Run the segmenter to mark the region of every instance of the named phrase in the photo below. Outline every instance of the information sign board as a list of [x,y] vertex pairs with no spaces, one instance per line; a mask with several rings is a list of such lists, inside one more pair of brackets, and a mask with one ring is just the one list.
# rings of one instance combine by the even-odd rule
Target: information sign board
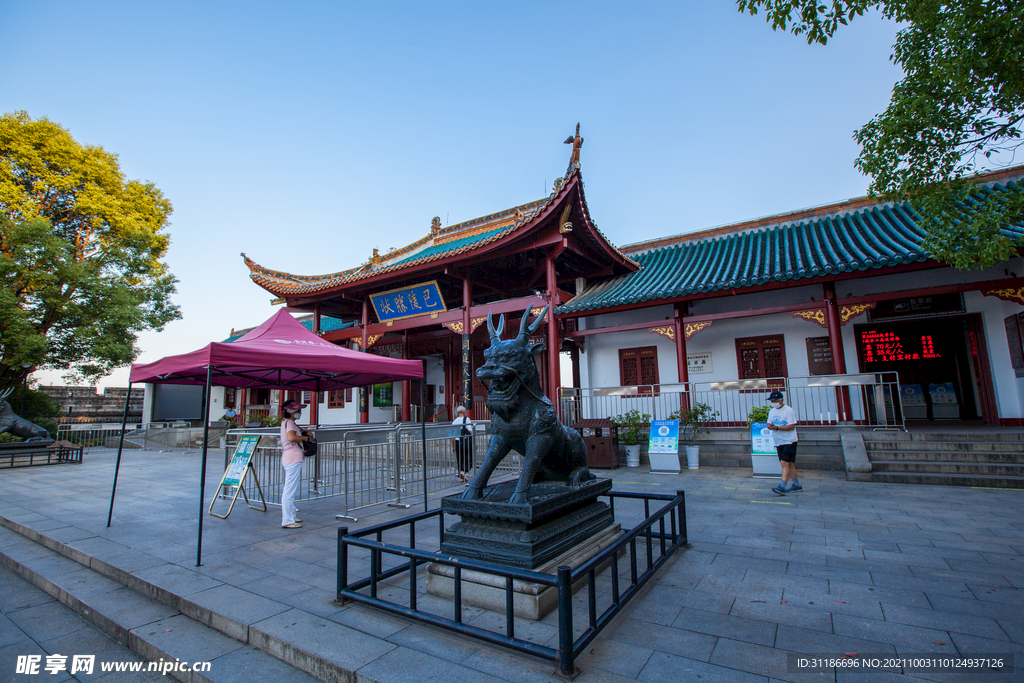
[[658,474],[677,474],[682,471],[678,454],[679,434],[679,420],[655,420],[651,422],[648,451],[651,467],[651,473]]
[[373,407],[389,407],[393,405],[393,383],[373,384]]
[[687,371],[689,375],[713,374],[712,352],[702,352],[687,355]]
[[228,486],[235,487],[239,486],[245,475],[260,439],[260,435],[245,435],[240,438],[232,459],[222,481],[222,486]]
[[648,453],[678,453],[678,436],[679,424],[678,420],[655,420],[651,422]]
[[753,422],[751,426],[751,441],[753,473],[754,478],[769,478],[781,476],[781,466],[771,432],[767,427],[767,422]]
[[[249,508],[264,511],[268,508],[257,477],[250,465],[262,435],[249,435],[241,436],[237,445],[231,461],[223,476],[209,507],[209,513],[224,520],[230,515],[239,494],[243,496]],[[250,472],[255,482],[262,502],[262,508],[257,508],[250,503],[243,485],[245,478]],[[231,495],[231,502],[226,513],[222,515],[213,511],[214,506],[221,495]],[[224,488],[234,488],[233,495],[224,492]]]

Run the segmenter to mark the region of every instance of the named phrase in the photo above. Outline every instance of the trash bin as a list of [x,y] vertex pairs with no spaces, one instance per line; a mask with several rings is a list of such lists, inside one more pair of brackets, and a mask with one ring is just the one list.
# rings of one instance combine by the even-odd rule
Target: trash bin
[[587,455],[588,467],[602,469],[614,469],[619,467],[617,428],[608,418],[603,419],[584,419],[575,424],[573,428],[579,431],[587,448]]

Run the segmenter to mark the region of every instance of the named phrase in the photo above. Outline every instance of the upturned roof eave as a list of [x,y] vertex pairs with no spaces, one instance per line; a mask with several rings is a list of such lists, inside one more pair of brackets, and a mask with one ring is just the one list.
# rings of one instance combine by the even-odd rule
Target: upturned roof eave
[[[317,288],[315,280],[288,288],[276,286],[269,277],[297,277],[288,273],[271,271],[245,257],[245,262],[250,271],[250,278],[258,285],[274,295],[294,299],[322,298],[347,290],[372,288],[423,273],[439,270],[456,263],[476,262],[516,242],[528,239],[542,228],[554,214],[564,208],[566,202],[577,198],[586,228],[594,244],[612,261],[612,265],[625,272],[639,270],[639,264],[618,251],[593,223],[586,202],[579,170],[575,169],[561,187],[546,199],[544,206],[520,224],[513,224],[481,242],[468,245],[465,249],[428,256],[423,259],[386,266],[361,273],[356,269],[339,273],[351,273],[353,277],[346,277],[335,283]],[[536,204],[536,200],[520,206]],[[313,278],[330,276],[307,276]],[[506,211],[514,211],[518,207]]]

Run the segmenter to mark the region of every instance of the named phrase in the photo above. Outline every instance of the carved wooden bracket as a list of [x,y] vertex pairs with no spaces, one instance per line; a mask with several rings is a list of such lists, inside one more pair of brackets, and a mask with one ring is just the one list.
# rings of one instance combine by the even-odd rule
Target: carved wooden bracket
[[464,327],[463,323],[460,319],[459,321],[455,321],[442,323],[442,326],[448,329],[454,333],[460,335],[464,334]]
[[684,323],[684,336],[686,341],[690,340],[695,335],[712,325],[714,321],[701,321],[703,322]]
[[486,321],[486,317],[475,318],[471,319],[470,334],[471,334],[482,324]]
[[1016,287],[1009,287],[993,288],[981,289],[982,294],[986,296],[994,296],[1000,299],[1013,302],[1024,305],[1024,286]]
[[674,341],[675,339],[675,330],[674,326],[665,326],[653,328],[650,329],[650,332],[667,338]]
[[840,310],[841,325],[845,325],[850,320],[858,316],[875,307],[876,303],[869,303],[867,304],[857,304],[849,306],[842,306]]
[[[367,336],[367,349],[371,347],[385,335],[381,333],[379,334],[372,334]],[[356,345],[361,347],[362,343],[361,338],[357,338],[353,339]]]
[[823,327],[827,327],[827,324],[824,311],[819,308],[802,311],[795,311],[792,315],[803,319],[809,322],[815,323]]

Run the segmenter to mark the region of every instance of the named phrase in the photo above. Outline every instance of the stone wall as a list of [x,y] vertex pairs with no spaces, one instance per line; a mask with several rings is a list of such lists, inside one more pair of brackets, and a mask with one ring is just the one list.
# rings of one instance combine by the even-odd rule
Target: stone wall
[[[124,414],[124,403],[128,388],[80,386],[38,386],[38,390],[48,395],[60,404],[61,409],[58,421],[63,422],[120,422]],[[144,391],[140,388],[133,389],[129,406],[128,420],[137,421],[141,419],[143,411]]]

